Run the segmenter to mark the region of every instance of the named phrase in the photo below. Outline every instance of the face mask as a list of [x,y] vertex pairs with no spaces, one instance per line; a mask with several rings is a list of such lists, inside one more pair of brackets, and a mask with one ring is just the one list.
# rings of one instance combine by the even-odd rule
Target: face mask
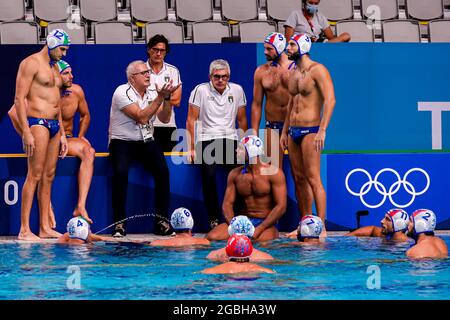
[[313,14],[317,12],[318,10],[318,5],[314,5],[307,3],[306,7],[306,11],[307,9],[308,13]]

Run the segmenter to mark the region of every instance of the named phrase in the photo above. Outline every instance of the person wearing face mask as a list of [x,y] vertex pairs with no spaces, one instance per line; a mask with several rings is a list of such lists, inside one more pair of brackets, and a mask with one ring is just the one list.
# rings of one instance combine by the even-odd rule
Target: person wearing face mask
[[320,0],[302,0],[302,7],[300,10],[296,10],[292,12],[284,24],[285,30],[285,35],[286,39],[290,39],[294,33],[304,34],[311,38],[312,42],[349,42],[351,38],[350,34],[345,33],[335,36],[326,17],[318,10],[320,2]]

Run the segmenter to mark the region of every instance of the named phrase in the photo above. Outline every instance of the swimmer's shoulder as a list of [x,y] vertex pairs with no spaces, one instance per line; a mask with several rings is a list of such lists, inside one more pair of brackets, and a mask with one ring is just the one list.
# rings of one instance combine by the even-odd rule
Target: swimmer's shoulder
[[73,84],[70,88],[71,91],[76,94],[78,98],[84,98],[84,91],[81,86],[77,84]]
[[39,53],[36,53],[29,56],[22,60],[19,66],[19,70],[25,71],[24,70],[25,68],[27,72],[37,73],[39,70],[41,64],[41,60],[38,54]]

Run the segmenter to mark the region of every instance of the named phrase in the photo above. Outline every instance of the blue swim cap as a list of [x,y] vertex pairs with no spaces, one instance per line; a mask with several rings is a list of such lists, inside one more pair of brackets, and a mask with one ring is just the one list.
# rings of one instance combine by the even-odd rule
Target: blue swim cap
[[248,217],[243,215],[238,215],[240,216],[233,217],[228,228],[228,232],[230,236],[234,235],[235,234],[243,234],[249,237],[250,239],[253,235],[255,230],[254,226]]
[[194,225],[194,221],[191,212],[187,209],[183,207],[181,207],[173,211],[171,217],[170,222],[172,226],[175,231],[192,230],[192,229]]

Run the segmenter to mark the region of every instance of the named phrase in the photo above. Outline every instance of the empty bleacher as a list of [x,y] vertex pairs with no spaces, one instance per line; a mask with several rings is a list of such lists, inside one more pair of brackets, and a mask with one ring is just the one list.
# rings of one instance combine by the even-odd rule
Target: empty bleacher
[[[20,43],[44,43],[47,33],[56,27],[62,27],[73,37],[73,43],[144,43],[155,33],[163,33],[174,43],[222,42],[219,36],[239,36],[242,42],[260,42],[269,31],[278,31],[284,33],[284,22],[292,11],[300,8],[302,0],[103,0],[0,0],[0,23],[1,27],[0,44],[7,44],[16,41]],[[320,10],[329,20],[333,31],[338,33],[347,32],[354,36],[352,42],[395,42],[404,40],[418,42],[449,42],[450,0],[320,0]],[[23,30],[30,30],[30,34],[22,35]],[[412,36],[408,32],[416,33],[418,28],[419,35]],[[33,40],[36,31],[38,40]],[[409,36],[404,38],[405,31]],[[17,23],[17,28],[11,23]]]

